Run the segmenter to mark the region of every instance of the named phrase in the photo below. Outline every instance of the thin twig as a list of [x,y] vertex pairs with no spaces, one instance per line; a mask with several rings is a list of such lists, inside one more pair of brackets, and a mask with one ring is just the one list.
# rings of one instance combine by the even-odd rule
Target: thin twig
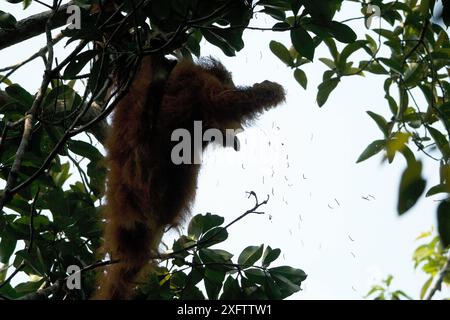
[[[51,76],[50,75],[53,63],[54,52],[53,51],[53,41],[51,32],[52,26],[52,20],[56,11],[47,19],[46,27],[47,47],[48,57],[41,85],[35,99],[31,107],[27,112],[24,124],[24,128],[21,141],[17,150],[13,164],[7,178],[7,182],[0,200],[0,212],[4,206],[11,198],[14,193],[11,191],[16,182],[17,176],[20,170],[24,155],[31,139],[31,135],[35,117],[42,103],[48,86],[51,80]],[[55,6],[56,2],[54,2]]]
[[30,235],[29,236],[29,241],[28,245],[27,252],[30,253],[32,249],[34,240],[34,231],[35,233],[34,224],[34,217],[36,214],[36,205],[39,195],[40,191],[40,187],[38,187],[30,209],[30,214],[29,231]]
[[429,25],[430,21],[427,19],[425,22],[420,34],[418,42],[414,45],[414,46],[405,56],[403,60],[403,66],[411,56],[412,54],[416,52],[416,51],[423,42],[426,34],[427,29]]
[[[0,72],[9,71],[8,73],[1,77],[0,78],[0,83],[11,76],[11,75],[23,66],[28,63],[39,57],[43,56],[47,53],[48,49],[48,45],[46,45],[46,46],[40,49],[39,51],[32,55],[28,58],[21,62],[11,66],[2,68],[1,67]],[[59,33],[52,41],[54,46],[56,44],[64,37],[62,33]]]
[[234,224],[248,215],[252,213],[259,214],[265,214],[262,212],[255,211],[263,205],[267,204],[269,199],[269,195],[267,195],[267,199],[260,203],[259,202],[255,192],[251,191],[249,194],[249,199],[252,195],[255,199],[255,203],[254,207],[248,210],[229,223],[218,232],[214,233],[210,237],[202,239],[194,244],[167,254],[161,255],[157,258],[164,260],[172,257],[179,253],[189,250],[204,244],[210,242],[216,238],[221,232],[220,231],[224,229],[227,229]]
[[196,19],[189,20],[188,23],[189,24],[193,24],[202,23],[214,18],[230,5],[230,1],[229,1],[227,2],[226,2],[221,6],[215,10],[210,14],[207,16]]
[[[67,140],[79,133],[89,129],[98,122],[102,120],[113,110],[115,106],[126,93],[135,73],[138,64],[136,59],[133,68],[128,80],[124,86],[119,89],[115,100],[93,119],[86,124],[79,128],[75,129],[75,128],[81,118],[82,119],[88,110],[90,105],[97,99],[97,96],[93,96],[69,127],[53,149],[46,158],[40,168],[34,172],[31,176],[11,190],[10,191],[11,193],[15,193],[32,183],[40,174],[45,171],[59,151],[64,145]],[[110,85],[107,80],[104,85],[104,89]],[[101,89],[98,95],[100,95],[103,91]]]
[[6,279],[5,280],[5,281],[0,284],[0,289],[2,288],[10,282],[25,266],[25,265],[23,262],[19,267],[15,269],[13,273]]

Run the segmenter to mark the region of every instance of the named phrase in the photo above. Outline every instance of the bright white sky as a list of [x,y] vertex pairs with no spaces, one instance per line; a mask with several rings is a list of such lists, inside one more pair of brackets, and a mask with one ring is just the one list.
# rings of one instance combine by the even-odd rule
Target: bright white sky
[[[416,298],[426,277],[419,271],[413,271],[412,252],[420,244],[414,240],[419,234],[435,225],[436,198],[423,199],[404,217],[399,218],[395,210],[400,176],[405,164],[400,156],[390,165],[382,164],[380,155],[360,164],[355,164],[356,159],[369,143],[382,137],[375,123],[367,116],[366,111],[371,110],[389,118],[389,108],[383,97],[383,77],[356,77],[343,79],[325,106],[320,109],[314,100],[325,66],[318,60],[304,68],[308,76],[308,90],[304,90],[296,83],[290,70],[269,51],[268,44],[273,39],[289,45],[289,34],[254,31],[246,31],[244,35],[245,48],[233,58],[225,57],[220,50],[202,42],[202,55],[211,55],[221,60],[232,73],[236,84],[248,85],[268,79],[282,84],[288,92],[286,103],[262,116],[251,129],[240,135],[241,149],[239,153],[229,150],[211,150],[201,173],[193,214],[210,212],[221,215],[230,221],[253,206],[253,199],[246,199],[246,191],[254,190],[262,201],[268,193],[271,197],[267,206],[262,208],[267,214],[249,216],[231,228],[229,240],[222,247],[237,255],[246,245],[258,245],[263,243],[283,250],[278,264],[296,266],[309,274],[302,291],[291,297],[295,299],[361,299],[371,287],[389,274],[394,274],[393,288],[401,289]],[[21,61],[43,46],[43,37],[39,37],[0,52],[0,68]],[[16,73],[12,79],[32,92],[37,90],[42,74],[42,62],[38,60]],[[35,3],[24,13],[19,5],[12,5],[2,1],[1,10],[12,12],[19,19],[43,9]],[[437,180],[436,165],[425,158],[425,174],[430,188]],[[360,15],[359,6],[349,6],[340,13],[337,21]],[[256,19],[256,24],[270,26],[272,22],[263,17]],[[320,47],[315,57],[329,56],[326,48]],[[363,34],[365,30],[361,22],[354,25]],[[65,54],[70,51],[62,52],[61,45],[56,53]],[[362,199],[370,195],[376,198]]]

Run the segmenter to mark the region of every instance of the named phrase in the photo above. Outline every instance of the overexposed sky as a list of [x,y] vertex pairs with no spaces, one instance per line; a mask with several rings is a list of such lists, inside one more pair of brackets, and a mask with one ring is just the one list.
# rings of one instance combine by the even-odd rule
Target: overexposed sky
[[[282,84],[288,93],[286,103],[262,116],[251,128],[240,134],[241,151],[210,149],[201,173],[193,214],[210,212],[221,215],[230,221],[254,205],[253,199],[247,199],[245,191],[255,191],[261,200],[270,195],[269,204],[262,208],[266,215],[251,215],[232,227],[229,239],[222,247],[237,255],[245,246],[263,244],[281,248],[282,254],[277,263],[302,268],[308,275],[301,292],[294,295],[293,299],[360,299],[367,293],[371,285],[390,274],[394,275],[393,287],[398,288],[417,298],[421,287],[426,278],[421,272],[413,270],[412,253],[419,243],[414,240],[419,234],[435,225],[436,198],[421,199],[414,208],[403,217],[397,217],[396,205],[400,175],[405,166],[404,158],[397,156],[392,165],[382,164],[380,155],[360,164],[355,164],[357,158],[369,143],[383,136],[366,111],[371,110],[389,118],[389,107],[383,97],[383,77],[368,76],[343,79],[324,107],[320,108],[314,102],[325,66],[318,60],[304,67],[308,77],[308,87],[306,91],[297,84],[290,70],[270,52],[268,45],[272,38],[289,46],[289,34],[254,31],[245,31],[244,36],[245,48],[233,58],[225,57],[220,50],[206,43],[202,42],[202,55],[211,55],[221,60],[232,73],[235,84],[248,85],[268,79]],[[43,37],[38,37],[0,52],[0,68],[21,61],[44,45]],[[11,79],[32,92],[36,91],[41,80],[43,64],[37,60],[17,72]],[[20,5],[14,5],[1,1],[0,10],[13,12],[18,19],[43,10],[42,6],[34,3],[24,14]],[[437,165],[419,155],[424,161],[424,174],[430,188],[438,179]],[[358,5],[343,9],[336,20],[340,20],[360,15]],[[272,26],[272,21],[260,15],[254,23],[258,25]],[[322,45],[316,53],[316,58],[330,55]],[[365,30],[361,20],[352,25],[364,35]],[[56,54],[67,54],[60,45]]]

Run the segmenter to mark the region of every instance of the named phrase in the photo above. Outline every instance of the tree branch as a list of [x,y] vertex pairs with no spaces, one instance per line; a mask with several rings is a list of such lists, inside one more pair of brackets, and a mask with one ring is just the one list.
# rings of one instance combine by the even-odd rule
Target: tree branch
[[51,31],[53,24],[54,15],[58,12],[59,7],[56,1],[54,1],[55,10],[51,12],[46,21],[44,26],[47,40],[47,55],[48,55],[43,78],[39,90],[31,107],[27,112],[25,116],[24,127],[22,137],[18,148],[10,171],[8,175],[6,185],[0,200],[0,212],[4,206],[11,198],[15,194],[12,191],[17,179],[25,153],[31,139],[33,125],[37,114],[40,108],[48,86],[51,80],[51,74],[54,56],[53,45],[53,41]]
[[[29,17],[19,21],[13,29],[4,30],[0,30],[0,50],[11,46],[41,34],[45,32],[48,19],[53,15],[53,11],[49,10]],[[66,11],[68,6],[73,5],[73,0],[68,3],[61,6],[55,13],[52,19],[51,29],[61,27],[67,23],[67,15]]]
[[435,294],[436,292],[441,290],[442,284],[447,273],[450,273],[450,254],[449,257],[446,263],[441,271],[437,280],[435,284],[431,290],[428,296],[427,295],[427,300],[431,300]]
[[[0,77],[0,83],[11,76],[11,75],[26,64],[30,62],[39,57],[44,57],[48,50],[49,47],[50,46],[46,45],[37,52],[35,53],[25,60],[21,62],[11,66],[3,68],[0,69],[0,72],[8,71],[4,76]],[[64,37],[62,33],[60,33],[52,40],[54,45],[57,43]]]
[[[267,204],[269,200],[269,196],[268,194],[266,200],[259,202],[256,194],[253,190],[247,193],[249,194],[248,198],[253,196],[255,200],[255,205],[250,209],[245,212],[223,227],[223,229],[227,229],[234,224],[245,217],[250,214],[264,214],[264,212],[257,211],[260,207]],[[210,237],[201,239],[194,244],[181,249],[169,253],[161,254],[157,257],[154,258],[164,260],[174,257],[177,254],[194,248],[200,246],[213,240],[219,235],[222,229],[219,232],[213,233]]]

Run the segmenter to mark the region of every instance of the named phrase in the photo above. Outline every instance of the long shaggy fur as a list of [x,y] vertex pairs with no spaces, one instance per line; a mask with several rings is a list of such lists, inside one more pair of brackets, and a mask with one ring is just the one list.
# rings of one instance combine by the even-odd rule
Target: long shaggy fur
[[154,58],[144,57],[129,90],[116,107],[111,129],[106,145],[108,153],[109,171],[107,179],[107,202],[105,210],[106,226],[104,236],[103,254],[108,253],[112,259],[120,262],[108,267],[105,273],[101,275],[98,290],[94,298],[101,299],[126,299],[131,297],[140,273],[156,254],[165,226],[177,225],[188,211],[195,195],[199,165],[193,164],[174,165],[171,159],[171,150],[176,143],[171,141],[171,133],[178,128],[188,129],[193,135],[194,120],[203,121],[203,129],[216,128],[223,131],[228,128],[235,128],[252,119],[265,110],[275,106],[284,100],[284,90],[280,85],[267,81],[244,88],[235,88],[229,72],[217,61],[210,59],[198,64],[187,61],[180,61],[172,70],[166,82],[162,84],[154,79]]

